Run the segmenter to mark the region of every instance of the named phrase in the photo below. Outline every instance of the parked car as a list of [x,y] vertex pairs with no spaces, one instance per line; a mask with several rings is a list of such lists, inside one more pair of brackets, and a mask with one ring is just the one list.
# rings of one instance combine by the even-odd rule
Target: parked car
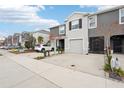
[[54,51],[54,48],[52,46],[45,44],[39,44],[35,46],[34,50],[39,52],[43,52],[47,50]]
[[9,45],[5,47],[6,50],[14,48],[10,45]]
[[3,46],[3,49],[6,49],[7,47],[8,46]]
[[0,46],[0,49],[4,49],[4,46]]

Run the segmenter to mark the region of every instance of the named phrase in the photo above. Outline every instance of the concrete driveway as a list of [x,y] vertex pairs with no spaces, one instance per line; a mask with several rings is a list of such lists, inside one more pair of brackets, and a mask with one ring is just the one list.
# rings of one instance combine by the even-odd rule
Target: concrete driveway
[[[96,76],[105,77],[104,70],[103,72],[104,58],[105,58],[103,54],[91,54],[87,55],[77,54],[61,54],[57,55],[49,57],[46,58],[41,60],[43,62],[52,64],[63,67],[78,71],[85,72],[83,73],[88,73]],[[43,54],[35,52],[33,53],[20,54],[23,56],[26,56],[30,58],[33,58],[39,56],[43,56]],[[124,55],[116,54],[114,54],[113,57],[118,57],[121,64],[121,66],[124,70],[124,61],[123,57]],[[74,67],[70,66],[72,65],[76,65]]]
[[[106,77],[105,76],[103,69],[104,63],[105,58],[103,54],[91,54],[87,55],[77,54],[61,54],[59,55],[58,55],[50,57],[43,59],[41,60],[44,62],[60,66],[71,69],[78,71],[85,72],[83,73],[88,73],[94,75],[102,77]],[[118,57],[121,64],[121,66],[124,70],[124,55],[116,54],[114,54],[113,57]],[[76,65],[72,67],[71,65]]]
[[[57,65],[60,66],[71,69],[78,71],[85,72],[83,73],[88,73],[94,75],[104,77],[103,64],[104,66],[104,55],[91,54],[87,55],[75,54],[61,54],[63,55],[59,55],[51,57],[49,57],[41,60],[44,62]],[[75,65],[76,66],[71,66],[71,65]]]

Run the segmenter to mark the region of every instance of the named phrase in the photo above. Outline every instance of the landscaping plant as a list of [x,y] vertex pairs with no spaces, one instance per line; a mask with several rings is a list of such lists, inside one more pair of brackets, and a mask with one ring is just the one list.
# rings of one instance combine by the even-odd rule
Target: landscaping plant
[[105,51],[106,57],[106,61],[104,65],[104,71],[108,73],[112,72],[121,77],[124,77],[124,72],[120,66],[117,70],[117,68],[111,68],[111,64],[112,58],[111,48],[109,47],[107,48],[106,49],[106,53]]
[[32,48],[31,47],[31,45],[29,41],[26,41],[25,43],[25,47],[28,49]]
[[40,45],[43,41],[43,37],[39,36],[38,38],[38,42]]
[[1,54],[0,54],[1,57],[3,55]]
[[110,47],[106,47],[105,54],[106,54],[106,58],[105,62],[106,60],[104,67],[104,71],[108,72],[112,71],[111,66],[111,61],[112,57],[111,48]]

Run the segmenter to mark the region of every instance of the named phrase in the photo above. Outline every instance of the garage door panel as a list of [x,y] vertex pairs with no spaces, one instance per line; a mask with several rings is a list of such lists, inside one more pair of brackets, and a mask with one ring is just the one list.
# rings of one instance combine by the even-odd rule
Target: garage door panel
[[71,39],[70,42],[70,52],[73,53],[82,53],[83,49],[83,40],[81,39]]

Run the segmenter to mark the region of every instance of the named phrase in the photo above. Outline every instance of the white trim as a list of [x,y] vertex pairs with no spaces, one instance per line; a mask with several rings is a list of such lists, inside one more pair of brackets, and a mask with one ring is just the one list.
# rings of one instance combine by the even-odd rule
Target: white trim
[[121,22],[121,11],[123,10],[124,12],[124,8],[120,8],[122,9],[119,9],[119,24],[124,24],[124,22]]
[[[88,28],[91,29],[98,27],[97,26],[97,15],[95,15],[88,17]],[[95,19],[95,26],[91,27],[89,21],[89,19],[90,17],[94,17]]]
[[70,38],[67,40],[76,40],[74,39],[81,40],[82,39],[83,41],[83,38]]

